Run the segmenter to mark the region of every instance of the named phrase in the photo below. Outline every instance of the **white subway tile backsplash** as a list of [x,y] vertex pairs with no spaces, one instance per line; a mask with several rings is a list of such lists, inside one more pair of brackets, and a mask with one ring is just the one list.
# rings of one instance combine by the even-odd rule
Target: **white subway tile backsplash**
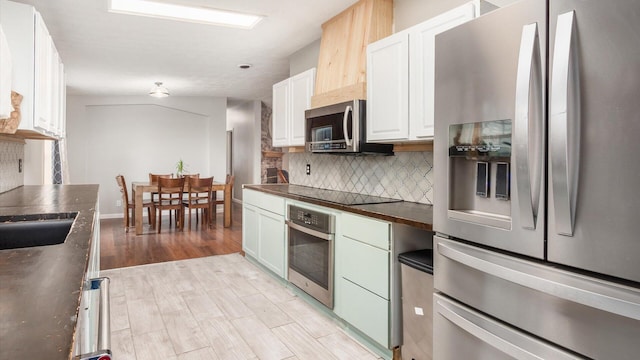
[[[323,154],[301,153],[289,153],[290,182],[293,184],[386,197],[397,198],[413,202],[431,204],[433,197],[433,168],[433,154],[429,152],[400,152],[392,156],[346,156]],[[305,171],[306,164],[311,164],[311,174],[306,176]]]

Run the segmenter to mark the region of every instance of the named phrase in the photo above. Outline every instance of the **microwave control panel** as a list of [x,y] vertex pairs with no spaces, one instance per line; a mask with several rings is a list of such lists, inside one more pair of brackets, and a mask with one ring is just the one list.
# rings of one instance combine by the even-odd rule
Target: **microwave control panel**
[[347,146],[345,142],[318,142],[314,143],[309,143],[309,151],[335,150],[340,150],[347,149]]

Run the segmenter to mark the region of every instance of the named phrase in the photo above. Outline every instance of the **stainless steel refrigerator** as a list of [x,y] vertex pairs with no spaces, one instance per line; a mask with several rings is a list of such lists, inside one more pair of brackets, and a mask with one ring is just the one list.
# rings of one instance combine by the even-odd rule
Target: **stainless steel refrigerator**
[[638,359],[640,355],[640,125],[640,1],[634,0],[521,0],[436,36],[435,64],[434,217],[435,242],[434,257],[434,359],[562,359],[567,358]]

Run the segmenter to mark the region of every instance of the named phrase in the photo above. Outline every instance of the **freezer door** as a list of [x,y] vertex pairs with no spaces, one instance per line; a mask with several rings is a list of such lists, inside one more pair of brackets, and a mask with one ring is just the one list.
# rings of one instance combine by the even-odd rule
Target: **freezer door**
[[640,184],[640,161],[638,157],[640,130],[640,3],[636,0],[625,0],[606,2],[594,0],[580,1],[551,1],[549,20],[550,35],[549,154],[549,193],[548,260],[633,281],[640,282],[640,239],[638,235],[640,207],[638,188]]
[[[587,357],[597,359],[637,359],[640,348],[640,289],[625,286],[557,269],[551,266],[483,249],[456,241],[435,237],[434,262],[434,286],[436,290],[464,304],[524,331]],[[435,327],[434,335],[440,330]],[[439,344],[437,338],[433,344]],[[552,359],[556,357],[542,357]]]
[[[544,150],[545,103],[546,9],[544,0],[524,0],[485,15],[436,36],[435,61],[435,123],[434,156],[435,180],[434,231],[502,249],[539,258],[544,258],[544,223],[545,219],[544,194]],[[481,158],[488,142],[497,140],[501,149],[495,151],[495,158]],[[483,191],[478,190],[480,168],[487,177],[482,181]],[[472,151],[465,144],[455,156],[449,156],[463,142],[472,144]],[[467,150],[468,156],[459,156]],[[483,139],[478,141],[481,132]]]
[[439,294],[434,294],[434,359],[445,360],[473,359],[484,360],[532,359],[552,359],[557,360],[584,359],[547,343],[507,325],[503,324],[472,309]]

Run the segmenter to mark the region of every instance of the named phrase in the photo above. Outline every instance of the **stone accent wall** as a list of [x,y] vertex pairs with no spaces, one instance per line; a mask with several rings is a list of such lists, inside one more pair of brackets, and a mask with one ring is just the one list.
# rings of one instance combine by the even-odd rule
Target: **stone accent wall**
[[13,141],[0,139],[0,193],[2,193],[18,187],[24,185],[24,172],[19,172],[19,161],[23,161],[22,165],[24,168],[24,147],[25,145],[23,141]]
[[[397,153],[393,156],[349,156],[305,153],[289,153],[289,163],[290,183],[307,186],[401,199],[406,201],[429,204],[433,202],[433,152],[403,152]],[[311,164],[311,175],[306,175],[305,170],[306,164]]]
[[[262,151],[281,151],[281,148],[274,148],[272,145],[272,109],[263,102],[261,108],[261,147]],[[261,183],[267,183],[267,168],[275,167],[281,169],[282,167],[282,158],[266,157],[261,152]]]

